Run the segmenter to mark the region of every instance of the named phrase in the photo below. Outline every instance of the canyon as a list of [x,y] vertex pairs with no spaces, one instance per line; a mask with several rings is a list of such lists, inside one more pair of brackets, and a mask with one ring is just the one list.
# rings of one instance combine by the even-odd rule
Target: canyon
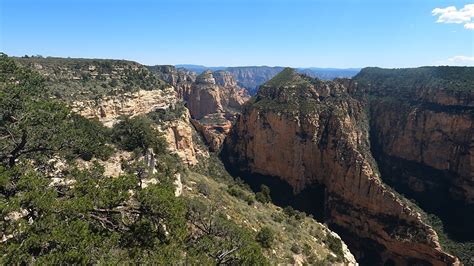
[[[466,220],[440,215],[446,224],[456,228],[467,240],[472,240],[472,200],[473,178],[471,165],[472,157],[472,90],[468,81],[452,85],[454,73],[465,71],[463,77],[472,76],[472,69],[458,69],[428,68],[407,70],[400,74],[392,70],[364,69],[353,79],[339,79],[332,82],[325,82],[298,74],[294,70],[286,69],[262,86],[254,99],[245,105],[238,121],[226,141],[223,157],[239,174],[264,180],[270,177],[278,178],[289,184],[296,195],[314,185],[322,187],[323,199],[322,207],[318,210],[325,221],[347,234],[347,240],[356,235],[356,245],[373,246],[377,254],[376,264],[391,263],[398,265],[418,263],[428,263],[434,265],[459,264],[458,259],[443,250],[437,235],[417,206],[398,194],[393,188],[407,195],[419,195],[414,198],[430,212],[440,214],[452,204],[452,215],[462,213]],[[443,204],[431,203],[431,209],[427,205],[431,200],[429,195],[438,197]],[[310,201],[321,197],[316,195],[305,198]],[[358,259],[363,259],[365,250],[357,254]]]
[[[164,137],[171,152],[177,155],[187,168],[207,167],[213,156],[219,155],[229,173],[244,180],[257,192],[264,183],[270,187],[273,202],[283,207],[288,205],[312,215],[338,233],[350,249],[345,256],[345,262],[355,262],[352,253],[361,265],[449,265],[469,264],[473,250],[474,193],[473,148],[474,93],[472,89],[473,68],[439,67],[394,70],[364,67],[354,78],[337,78],[331,81],[318,79],[301,69],[254,67],[246,67],[205,70],[199,73],[169,65],[145,66],[129,61],[61,59],[19,59],[18,63],[41,73],[52,88],[52,97],[65,101],[76,112],[87,118],[95,119],[111,128],[124,117],[147,116],[159,122],[155,127]],[[432,215],[440,218],[443,228],[433,226]],[[181,194],[190,184],[180,180]],[[113,170],[117,173],[116,166],[120,160],[115,158]]]

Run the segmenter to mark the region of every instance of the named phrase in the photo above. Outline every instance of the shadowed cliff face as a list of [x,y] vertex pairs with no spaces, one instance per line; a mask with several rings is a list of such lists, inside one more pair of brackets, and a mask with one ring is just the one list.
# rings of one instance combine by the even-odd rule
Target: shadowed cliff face
[[[365,69],[354,79],[359,82],[356,90],[363,93],[370,108],[370,120],[372,151],[377,161],[384,180],[400,192],[413,199],[427,212],[436,214],[443,222],[445,230],[451,238],[461,242],[470,241],[474,239],[474,174],[472,163],[474,159],[473,131],[474,111],[474,86],[468,82],[472,79],[472,68],[420,68],[416,80],[413,73],[400,70],[389,72],[378,69]],[[383,79],[374,77],[374,72],[381,72]],[[422,76],[430,74],[430,80]],[[413,83],[412,87],[407,81]]]
[[296,194],[315,184],[324,185],[324,219],[347,235],[371,244],[382,262],[393,262],[400,265],[418,262],[423,262],[439,265],[457,263],[457,259],[441,250],[436,233],[421,219],[421,215],[382,182],[374,159],[370,151],[369,136],[369,120],[366,103],[350,95],[356,91],[349,80],[338,82],[324,82],[299,75],[290,69],[284,71],[262,86],[255,99],[245,106],[226,144],[224,151],[230,164],[243,172],[278,177],[289,184]]

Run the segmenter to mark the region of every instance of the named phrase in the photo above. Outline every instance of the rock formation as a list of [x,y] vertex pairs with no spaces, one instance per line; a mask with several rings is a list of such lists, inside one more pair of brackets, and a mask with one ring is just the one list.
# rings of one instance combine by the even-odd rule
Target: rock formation
[[210,71],[206,71],[197,77],[191,88],[191,92],[187,101],[187,105],[190,111],[195,126],[203,135],[212,150],[218,150],[223,142],[225,135],[230,129],[231,123],[243,104],[248,98],[245,91],[236,85],[236,81],[229,73],[222,71],[218,71],[213,73]]
[[249,93],[252,95],[256,94],[258,87],[272,78],[284,69],[283,67],[270,67],[263,66],[259,67],[230,67],[225,70],[231,73],[238,82],[238,85],[244,88],[248,89]]
[[[423,209],[440,217],[443,221],[445,230],[454,238],[463,241],[474,240],[474,229],[471,224],[474,219],[474,169],[472,164],[474,160],[474,94],[472,82],[473,72],[472,68],[440,67],[438,68],[421,68],[414,70],[385,70],[374,68],[365,69],[354,79],[358,84],[354,87],[358,94],[365,95],[372,119],[370,124],[372,147],[384,180],[401,192],[417,201]],[[461,213],[464,219],[458,218]]]
[[[284,69],[283,67],[254,66],[249,66],[247,67],[231,67],[225,68],[225,71],[232,74],[239,86],[247,89],[251,95],[255,95],[257,93],[258,87],[272,78]],[[357,74],[361,69],[346,69],[324,68],[300,68],[295,70],[299,73],[324,80],[332,80],[336,78],[350,78]]]
[[427,262],[434,265],[455,264],[459,261],[441,249],[437,235],[433,229],[424,222],[418,212],[383,183],[378,172],[376,163],[370,152],[368,119],[364,103],[350,95],[352,88],[337,82],[325,82],[296,74],[292,69],[286,69],[261,87],[254,101],[245,106],[230,136],[227,140],[224,151],[230,163],[241,170],[259,174],[278,177],[290,184],[297,193],[313,183],[325,186],[325,217],[328,222],[361,239],[368,239],[382,247],[378,250],[383,262],[391,261],[401,265],[420,262]]
[[195,82],[196,78],[196,73],[183,69],[177,69],[173,66],[167,65],[158,65],[156,66],[148,66],[148,69],[154,73],[156,73],[160,78],[168,83],[174,87],[177,93],[179,98],[184,100],[184,102],[188,100],[191,93],[191,85]]
[[145,67],[135,62],[122,60],[86,59],[54,58],[16,58],[15,60],[21,65],[32,68],[45,77],[49,90],[44,93],[53,93],[51,96],[68,102],[80,100],[85,100],[100,99],[107,96],[118,96],[144,90],[150,91],[170,87],[165,82],[152,73]]
[[133,93],[120,95],[121,96],[107,96],[99,100],[92,100],[78,101],[71,103],[73,110],[88,118],[97,118],[106,126],[111,127],[118,121],[119,116],[134,116],[146,114],[158,109],[166,109],[176,104],[178,100],[175,96],[173,88],[171,87],[165,90],[155,90],[149,91],[141,90]]

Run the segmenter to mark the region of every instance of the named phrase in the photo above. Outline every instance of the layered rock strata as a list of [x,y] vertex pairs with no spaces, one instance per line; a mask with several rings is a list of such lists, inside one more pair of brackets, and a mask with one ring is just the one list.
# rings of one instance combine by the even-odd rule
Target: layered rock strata
[[368,119],[364,103],[350,96],[348,88],[340,83],[332,82],[324,82],[299,75],[288,68],[261,87],[254,101],[245,106],[230,137],[227,139],[224,151],[228,156],[229,162],[241,170],[271,176],[276,176],[289,183],[297,193],[311,184],[320,184],[325,186],[325,217],[327,221],[361,238],[371,239],[384,248],[380,253],[385,262],[390,260],[400,265],[419,262],[428,262],[434,265],[457,264],[458,260],[441,249],[437,235],[434,230],[423,221],[420,214],[412,207],[400,198],[382,182],[373,157],[370,152],[369,141]]

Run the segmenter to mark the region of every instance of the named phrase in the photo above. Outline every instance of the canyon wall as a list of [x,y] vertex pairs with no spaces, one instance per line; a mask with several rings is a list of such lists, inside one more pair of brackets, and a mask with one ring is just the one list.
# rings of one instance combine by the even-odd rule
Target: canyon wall
[[354,80],[353,90],[358,97],[362,96],[369,108],[372,148],[373,153],[378,163],[384,180],[402,193],[416,200],[423,209],[438,216],[443,222],[445,231],[454,239],[461,242],[472,241],[474,237],[474,229],[472,225],[474,218],[474,136],[474,84],[471,80],[474,76],[472,68],[462,67],[444,67],[432,68],[427,67],[411,70],[386,70],[374,68],[364,69]]
[[369,119],[363,102],[351,96],[352,87],[341,85],[345,82],[324,82],[299,75],[290,69],[286,69],[261,87],[255,99],[245,106],[230,136],[227,140],[224,151],[231,165],[243,171],[278,177],[290,184],[297,193],[312,184],[319,184],[325,186],[325,217],[328,222],[337,226],[361,239],[369,239],[382,247],[379,251],[383,262],[393,261],[398,265],[426,262],[436,265],[457,264],[458,260],[441,249],[436,232],[422,220],[421,216],[414,207],[407,203],[382,182],[375,161],[370,152],[369,133]]

